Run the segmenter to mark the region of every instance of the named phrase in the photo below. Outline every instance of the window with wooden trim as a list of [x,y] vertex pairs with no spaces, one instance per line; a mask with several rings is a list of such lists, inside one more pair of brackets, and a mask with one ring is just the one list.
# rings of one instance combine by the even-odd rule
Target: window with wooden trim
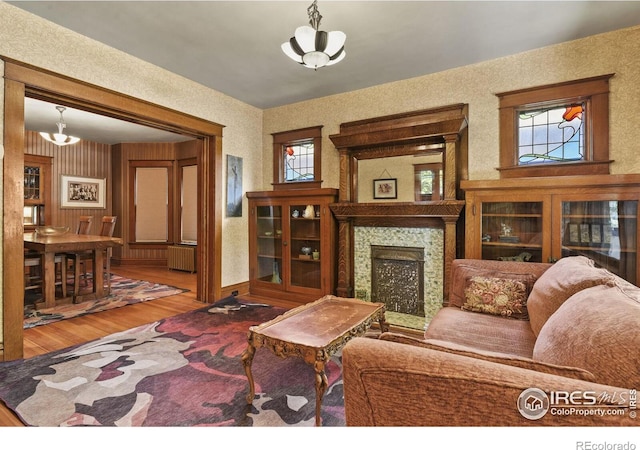
[[414,164],[415,182],[415,201],[435,201],[443,199],[443,184],[441,180],[443,179],[443,165],[440,163],[428,163],[424,164]]
[[129,161],[129,181],[131,188],[129,192],[130,217],[129,232],[131,239],[131,244],[137,244],[154,245],[172,243],[173,236],[173,161],[152,161]]
[[611,161],[609,157],[609,80],[614,74],[531,88],[498,94],[500,105],[500,169],[501,178],[536,176],[547,176],[608,174]]
[[321,184],[321,136],[322,126],[307,128],[277,133],[273,133],[273,155],[274,167],[273,178],[274,189],[305,188],[319,188]]

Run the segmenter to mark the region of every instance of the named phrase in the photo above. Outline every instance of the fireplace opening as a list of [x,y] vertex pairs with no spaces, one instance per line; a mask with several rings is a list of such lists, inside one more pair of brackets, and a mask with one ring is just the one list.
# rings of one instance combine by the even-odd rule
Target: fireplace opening
[[371,301],[384,303],[388,311],[403,313],[423,317],[425,316],[424,305],[424,249],[415,247],[381,246],[371,244]]

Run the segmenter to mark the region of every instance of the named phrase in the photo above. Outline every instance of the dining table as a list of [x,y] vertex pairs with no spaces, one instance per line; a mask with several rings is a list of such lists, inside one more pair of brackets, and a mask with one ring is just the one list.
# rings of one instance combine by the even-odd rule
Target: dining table
[[[43,289],[44,308],[54,307],[58,302],[55,295],[55,254],[73,253],[87,251],[93,252],[93,262],[92,266],[93,284],[92,293],[82,299],[101,298],[109,294],[104,288],[104,257],[109,258],[111,253],[102,250],[122,245],[122,238],[97,235],[66,233],[62,234],[44,234],[35,232],[24,232],[24,247],[29,250],[35,251],[42,254],[44,262]],[[69,303],[69,299],[59,299],[59,303]],[[81,300],[73,298],[74,303]]]

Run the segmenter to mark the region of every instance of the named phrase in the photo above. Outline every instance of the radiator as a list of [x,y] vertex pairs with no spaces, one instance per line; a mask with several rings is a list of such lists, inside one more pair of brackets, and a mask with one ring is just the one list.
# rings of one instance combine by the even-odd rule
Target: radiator
[[196,272],[196,246],[181,245],[167,246],[167,261],[169,269],[188,271],[192,273]]

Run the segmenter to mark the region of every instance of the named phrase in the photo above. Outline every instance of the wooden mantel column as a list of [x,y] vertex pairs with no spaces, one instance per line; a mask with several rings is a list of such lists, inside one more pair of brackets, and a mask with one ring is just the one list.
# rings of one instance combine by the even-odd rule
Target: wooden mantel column
[[339,168],[340,172],[339,185],[339,202],[352,202],[351,193],[351,182],[352,178],[351,169],[351,159],[349,151],[343,148],[344,149],[339,149]]

